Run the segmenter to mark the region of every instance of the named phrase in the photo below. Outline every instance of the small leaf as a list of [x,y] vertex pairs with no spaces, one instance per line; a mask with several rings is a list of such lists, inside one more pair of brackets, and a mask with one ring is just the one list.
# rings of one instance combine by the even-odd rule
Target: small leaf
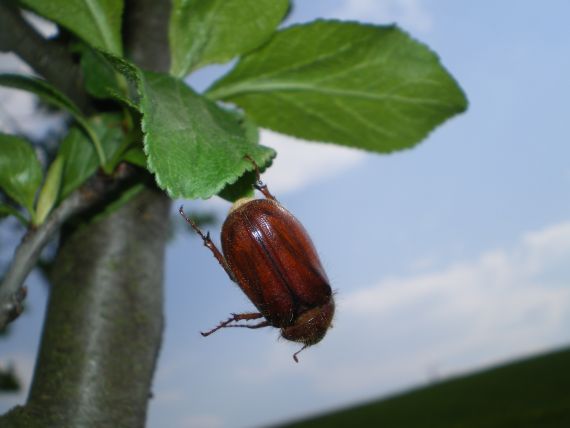
[[181,81],[164,74],[141,72],[141,85],[144,141],[149,170],[154,173],[160,187],[167,190],[171,197],[194,198],[208,198],[216,194],[227,184],[235,182],[246,170],[252,170],[252,166],[244,157],[247,153],[261,166],[267,164],[274,156],[274,150],[259,145],[251,139],[252,131],[246,132],[236,113],[225,110],[196,93]]
[[75,104],[64,95],[44,80],[33,77],[11,74],[0,74],[0,86],[4,86],[27,91],[35,94],[40,97],[43,101],[68,111],[81,126],[92,141],[99,157],[100,164],[105,165],[106,161],[104,153],[99,140],[85,117],[81,113]]
[[97,169],[98,165],[96,154],[85,135],[78,128],[74,127],[69,130],[67,135],[60,144],[59,152],[58,156],[61,156],[65,161],[60,199],[64,199],[72,192],[83,184],[87,178],[91,176]]
[[[58,156],[64,159],[63,173],[60,200],[64,199],[72,192],[79,187],[91,176],[95,173],[99,165],[97,155],[92,145],[84,134],[78,128],[72,127],[60,145]],[[117,115],[109,114],[96,117],[91,120],[91,125],[101,142],[107,158],[112,159],[118,149],[120,148],[123,137],[124,138],[121,126],[121,116]]]
[[91,45],[118,55],[122,55],[121,28],[123,5],[123,0],[20,0],[22,4],[26,5],[40,15],[63,26]]
[[125,152],[121,159],[125,161],[143,168],[146,168],[147,164],[146,157],[143,150],[138,147],[133,147]]
[[289,4],[287,0],[174,0],[170,23],[169,35],[172,57],[171,73],[178,77],[182,77],[192,70],[213,63],[224,63],[259,46],[271,36],[287,12]]
[[0,367],[0,393],[16,393],[22,390],[22,382],[17,375],[11,365],[8,365],[8,368]]
[[100,52],[109,62],[114,68],[124,76],[131,82],[138,85],[140,77],[138,67],[129,61],[122,57],[118,56],[105,52]]
[[107,86],[107,90],[112,97],[123,103],[134,111],[140,112],[139,102],[140,103],[139,89],[140,83],[139,68],[124,58],[104,52],[99,52],[102,56],[122,77],[126,78],[126,87],[124,91],[118,91]]
[[256,180],[255,172],[251,171],[248,171],[238,179],[235,183],[229,184],[222,189],[217,195],[230,202],[234,202],[241,198],[254,196],[254,188],[253,186]]
[[81,55],[81,66],[83,73],[85,85],[88,92],[94,97],[103,99],[114,98],[116,94],[124,94],[127,85],[124,81],[124,77],[117,73],[114,67],[103,53],[86,45],[78,46],[78,50]]
[[44,184],[39,194],[34,222],[35,225],[41,225],[45,220],[57,201],[61,186],[62,175],[64,163],[64,159],[60,156],[57,156],[49,167]]
[[232,102],[243,108],[260,126],[307,140],[325,141],[384,153],[411,147],[423,139],[435,127],[452,116],[465,110],[468,103],[461,89],[440,63],[438,57],[424,45],[414,40],[395,26],[376,26],[334,21],[317,21],[312,23],[294,26],[279,32],[263,47],[243,57],[233,70],[214,84],[207,94],[210,98]]
[[18,137],[4,134],[0,134],[0,188],[12,199],[27,209],[29,213],[33,215],[35,195],[41,183],[42,177],[42,168],[32,147],[28,142]]

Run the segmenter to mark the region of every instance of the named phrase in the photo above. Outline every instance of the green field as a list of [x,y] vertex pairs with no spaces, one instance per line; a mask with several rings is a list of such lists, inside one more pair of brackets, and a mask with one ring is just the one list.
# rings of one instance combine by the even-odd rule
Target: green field
[[450,427],[475,428],[496,427],[546,427],[570,427],[570,348],[523,360],[443,382],[388,398],[313,418],[286,424],[280,427],[311,428],[352,427],[402,427],[406,428],[429,427],[445,428]]

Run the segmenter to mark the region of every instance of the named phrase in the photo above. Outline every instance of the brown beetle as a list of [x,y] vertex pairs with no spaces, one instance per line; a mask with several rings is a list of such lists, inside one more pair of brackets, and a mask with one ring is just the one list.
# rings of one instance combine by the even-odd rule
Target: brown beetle
[[[302,343],[303,347],[292,356],[297,363],[297,354],[306,348],[319,342],[325,335],[331,324],[335,307],[331,287],[313,244],[301,223],[278,202],[261,181],[259,170],[253,159],[247,156],[254,166],[258,178],[254,187],[264,195],[265,199],[244,198],[235,203],[223,225],[221,235],[223,255],[211,240],[209,233],[204,234],[191,219],[184,214],[183,207],[179,209],[180,214],[200,236],[232,280],[237,284],[260,312],[235,314],[210,331],[200,334],[207,336],[222,328],[231,327],[260,328],[270,326],[280,328],[282,337],[288,340]],[[266,319],[256,324],[237,324],[238,321],[256,320],[260,318]]]

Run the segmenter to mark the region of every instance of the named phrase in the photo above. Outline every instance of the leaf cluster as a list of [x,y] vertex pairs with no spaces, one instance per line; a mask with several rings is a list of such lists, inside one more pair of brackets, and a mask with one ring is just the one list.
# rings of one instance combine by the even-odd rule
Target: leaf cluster
[[[21,5],[65,28],[75,38],[69,47],[80,57],[85,89],[93,98],[112,103],[116,108],[87,115],[47,81],[33,77],[9,75],[0,76],[0,85],[33,92],[47,102],[68,112],[75,122],[62,142],[55,160],[44,172],[31,146],[18,136],[0,134],[0,187],[14,203],[0,206],[0,214],[15,214],[23,221],[39,226],[60,202],[98,171],[111,175],[120,162],[128,162],[150,171],[161,188],[174,198],[208,198],[217,194],[233,200],[248,192],[252,177],[244,173],[253,167],[243,157],[249,155],[262,167],[269,165],[276,153],[259,144],[258,126],[304,139],[338,144],[379,153],[386,153],[413,147],[444,121],[466,109],[467,101],[461,89],[430,49],[395,26],[364,25],[360,23],[324,20],[280,28],[290,6],[288,0],[173,0],[169,29],[171,65],[169,74],[141,70],[125,56],[122,38],[123,0],[20,0]],[[210,64],[229,62],[237,58],[235,66],[203,93],[196,92],[183,81],[192,72]],[[27,218],[18,206],[29,212]]]

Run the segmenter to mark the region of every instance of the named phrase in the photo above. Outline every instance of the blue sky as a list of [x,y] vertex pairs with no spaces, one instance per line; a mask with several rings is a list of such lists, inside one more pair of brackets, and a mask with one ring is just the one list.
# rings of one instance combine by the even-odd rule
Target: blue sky
[[[380,23],[395,22],[436,51],[468,95],[471,104],[467,113],[446,123],[415,149],[384,157],[322,144],[301,143],[266,131],[262,142],[277,147],[279,155],[264,179],[283,204],[303,222],[318,248],[337,295],[338,308],[334,326],[322,343],[301,353],[299,365],[290,358],[297,346],[278,339],[278,331],[222,331],[205,339],[198,334],[234,312],[249,311],[253,307],[192,233],[179,233],[167,249],[167,326],[149,414],[149,427],[250,427],[290,419],[369,399],[506,360],[561,346],[570,343],[570,200],[570,144],[568,132],[570,57],[568,53],[570,4],[564,1],[472,2],[413,0],[299,0],[290,21],[305,21],[324,16]],[[45,304],[45,289],[34,275],[29,282],[31,310],[15,324],[9,339],[0,341],[0,356],[17,361],[19,370],[32,370]],[[221,219],[229,206],[222,201],[184,201],[188,209],[217,210]],[[26,399],[24,394],[13,398],[0,397],[0,411]],[[194,82],[201,86],[210,77],[203,72]],[[217,238],[219,225],[210,229]]]

